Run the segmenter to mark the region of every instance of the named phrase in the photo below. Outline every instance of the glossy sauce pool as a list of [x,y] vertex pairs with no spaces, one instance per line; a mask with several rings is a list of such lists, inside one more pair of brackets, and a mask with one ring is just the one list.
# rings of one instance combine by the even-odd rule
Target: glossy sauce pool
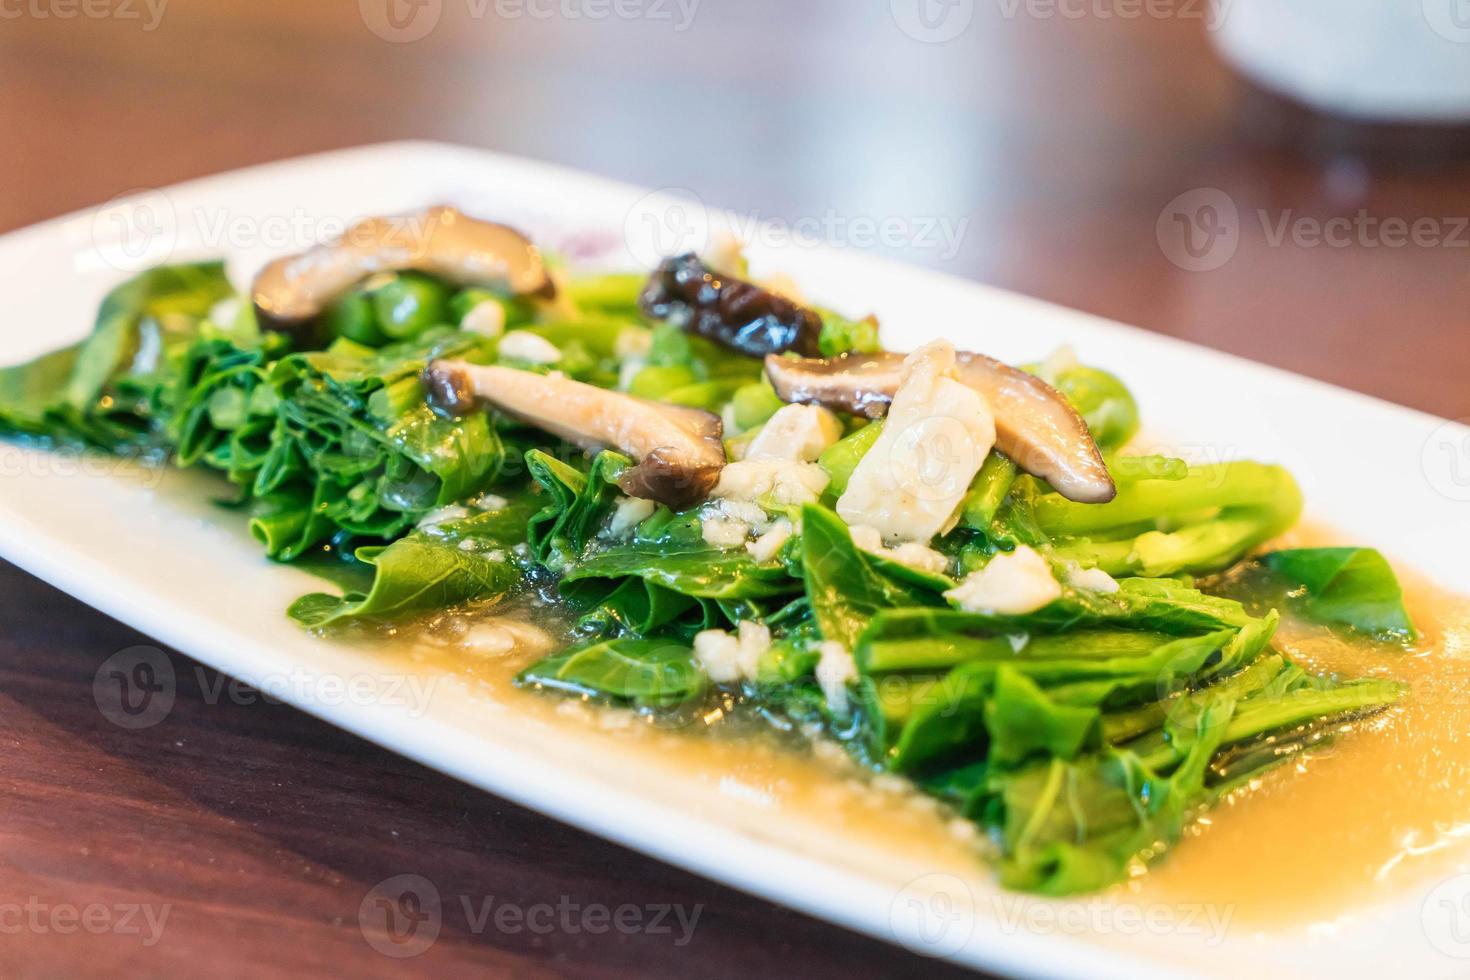
[[567,645],[555,607],[516,605],[488,610],[477,627],[504,622],[534,625],[549,635],[504,653],[456,640],[456,628],[407,631],[389,638],[390,656],[410,658],[423,672],[448,674],[483,699],[488,724],[513,728],[533,750],[579,778],[612,782],[619,788],[710,818],[749,837],[774,843],[887,880],[908,881],[940,870],[978,879],[988,874],[985,852],[990,846],[976,825],[947,813],[940,804],[897,777],[871,775],[852,762],[836,743],[776,732],[768,724],[714,704],[701,711],[659,717],[516,686],[515,674],[553,649]]
[[[1362,641],[1349,641],[1326,630],[1284,619],[1273,644],[1308,670],[1390,678],[1408,683],[1410,689],[1401,704],[1359,723],[1333,743],[1264,776],[1257,784],[1207,813],[1168,857],[1132,886],[1144,900],[1205,901],[1234,906],[1238,918],[1262,924],[1319,921],[1445,875],[1470,844],[1470,599],[1450,595],[1398,568],[1409,611],[1422,636],[1408,650]],[[1293,533],[1290,547],[1327,544],[1332,536],[1310,530]]]
[[[1433,877],[1470,850],[1470,600],[1450,595],[1399,570],[1411,614],[1423,636],[1408,649],[1344,636],[1284,619],[1275,646],[1309,671],[1395,678],[1411,685],[1402,704],[1353,725],[1335,741],[1269,773],[1206,814],[1163,861],[1113,894],[1120,900],[1147,903],[1207,903],[1230,907],[1236,922],[1287,926],[1325,920]],[[515,687],[515,673],[547,652],[533,643],[507,650],[477,651],[440,629],[391,636],[390,647],[430,671],[450,673],[493,704],[498,724],[518,726],[563,760],[614,773],[627,786],[711,815],[748,833],[899,881],[939,872],[974,880],[989,877],[985,841],[974,827],[892,777],[872,777],[851,764],[840,749],[733,723],[721,709],[654,723],[647,716]],[[497,609],[487,621],[533,622],[553,647],[564,641],[552,609]],[[1292,533],[1282,546],[1331,544],[1334,536],[1307,528]]]

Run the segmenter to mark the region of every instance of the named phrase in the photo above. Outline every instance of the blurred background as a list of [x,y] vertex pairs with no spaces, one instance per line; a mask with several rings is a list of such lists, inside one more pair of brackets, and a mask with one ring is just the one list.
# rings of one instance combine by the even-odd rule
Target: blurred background
[[[689,187],[708,203],[774,219],[893,220],[912,232],[878,246],[913,261],[1245,355],[1449,417],[1470,411],[1455,382],[1470,358],[1466,310],[1470,201],[1470,13],[1451,0],[1015,0],[499,0],[85,0],[41,0],[9,0],[0,11],[0,126],[5,134],[0,228],[11,229],[137,189],[312,151],[407,137],[449,140],[561,163],[653,187]],[[1224,67],[1213,42],[1223,40],[1261,76],[1326,102],[1391,118],[1364,128],[1275,101]],[[1179,259],[1185,227],[1210,255]],[[1393,117],[1417,114],[1462,126],[1415,127]],[[946,221],[959,240],[920,233]]]
[[[1263,361],[1448,417],[1470,415],[1470,329],[1470,9],[1456,0],[839,0],[5,0],[0,3],[0,230],[8,230],[135,191],[260,162],[351,145],[407,138],[446,140],[563,164],[651,187],[678,187],[747,215],[815,226],[825,244],[866,248]],[[9,880],[62,894],[79,880],[184,902],[171,958],[141,956],[139,969],[220,956],[286,970],[345,968],[368,976],[392,964],[363,950],[354,917],[363,889],[409,865],[442,878],[513,887],[524,901],[576,891],[612,904],[658,895],[711,904],[695,950],[712,974],[824,967],[862,976],[916,967],[920,961],[643,860],[451,783],[275,705],[206,707],[183,689],[170,734],[109,731],[91,712],[85,688],[95,667],[64,652],[125,647],[127,631],[7,566],[0,599],[14,628],[0,649],[12,687],[0,729],[18,749],[0,767],[6,791],[36,798],[0,816]],[[419,964],[581,973],[629,973],[688,961],[651,937],[520,939],[451,935]],[[0,956],[8,974],[59,974],[83,965],[81,947],[32,945]],[[248,762],[193,773],[179,790],[183,753]],[[89,848],[116,848],[118,822],[131,827],[125,851],[104,868]],[[56,811],[96,814],[82,823],[55,818]]]

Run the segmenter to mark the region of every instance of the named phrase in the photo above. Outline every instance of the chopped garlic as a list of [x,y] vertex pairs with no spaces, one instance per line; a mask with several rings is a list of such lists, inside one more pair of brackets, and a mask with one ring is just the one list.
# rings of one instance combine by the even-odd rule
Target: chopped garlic
[[817,464],[784,460],[749,459],[727,464],[711,496],[753,502],[767,500],[776,505],[797,505],[816,502],[831,479],[824,470]]
[[210,322],[218,326],[227,328],[234,324],[240,311],[241,303],[238,296],[232,296],[218,301],[210,307],[207,316]]
[[771,634],[767,627],[754,621],[747,620],[740,622],[737,635],[721,630],[708,630],[698,633],[694,639],[695,658],[710,679],[717,683],[733,683],[743,679],[754,679],[757,675],[761,658],[771,646]]
[[882,793],[898,796],[908,795],[913,790],[913,785],[907,779],[892,773],[884,773],[876,774],[870,781],[872,787]]
[[724,276],[744,278],[746,266],[743,241],[736,235],[728,231],[721,231],[714,236],[702,257],[703,263],[710,269]]
[[714,516],[708,516],[701,519],[701,531],[704,541],[711,546],[724,549],[734,548],[744,544],[751,530],[751,526],[746,522]]
[[948,570],[949,560],[944,554],[917,542],[908,542],[885,552],[886,556],[899,563],[914,569],[934,574],[942,574]]
[[764,509],[758,504],[743,500],[724,498],[715,498],[710,501],[710,505],[721,516],[762,528],[769,523],[769,517]]
[[615,503],[614,511],[608,529],[608,534],[616,539],[624,537],[645,520],[657,509],[653,501],[640,498],[618,497]]
[[629,327],[621,331],[617,336],[614,343],[614,353],[619,361],[618,388],[623,391],[629,390],[635,378],[647,365],[647,357],[651,349],[652,339],[652,332],[642,328]]
[[1020,615],[1034,612],[1062,596],[1062,589],[1046,559],[1029,546],[1019,545],[1014,552],[996,554],[987,565],[969,575],[955,588],[945,593],[945,597],[952,600],[966,611],[991,614]]
[[881,535],[876,528],[865,524],[859,524],[848,528],[855,546],[862,550],[872,552],[882,552],[884,548]]
[[457,642],[458,646],[468,652],[484,658],[495,658],[507,656],[513,653],[540,653],[555,647],[555,641],[544,631],[528,623],[509,619],[490,619],[472,625]]
[[803,726],[803,733],[811,742],[812,756],[826,768],[839,773],[851,771],[856,767],[852,757],[846,749],[822,735],[820,726]]
[[815,670],[815,676],[830,708],[839,715],[847,715],[849,708],[847,685],[858,677],[856,664],[850,652],[838,642],[825,640],[818,647],[820,658]]
[[634,711],[605,708],[597,714],[598,727],[607,731],[625,731],[631,729],[637,722],[638,716]]
[[500,337],[505,333],[506,320],[504,307],[497,301],[486,299],[475,305],[462,318],[460,325],[463,330],[481,335],[492,339]]
[[775,459],[813,462],[841,437],[841,423],[832,412],[822,407],[805,405],[786,405],[771,416],[745,450],[744,459]]
[[425,529],[451,522],[461,520],[470,516],[470,511],[467,507],[457,504],[451,504],[431,511],[423,516],[416,525],[418,529]]
[[857,525],[849,529],[855,546],[864,551],[881,556],[918,570],[933,573],[944,573],[948,571],[949,558],[941,553],[919,542],[908,542],[891,549],[884,547],[880,533],[870,525]]
[[515,650],[517,643],[514,633],[503,627],[495,625],[476,626],[461,639],[460,645],[463,649],[478,656],[489,658],[502,657],[509,654]]
[[951,838],[960,843],[966,843],[977,840],[980,832],[977,824],[971,820],[957,817],[949,820],[947,824],[948,831]]
[[622,362],[619,369],[618,384],[618,389],[627,392],[631,387],[635,378],[646,366],[646,362],[638,358],[633,358]]
[[460,552],[477,554],[492,562],[504,562],[508,560],[507,552],[500,548],[485,549],[485,542],[475,538],[463,538],[458,543],[457,548]]
[[487,492],[466,502],[469,507],[482,511],[497,511],[505,508],[510,504],[506,497]]
[[546,338],[526,330],[513,330],[503,335],[498,348],[499,356],[536,364],[550,364],[559,362],[562,356],[561,351]]
[[555,712],[560,716],[573,719],[582,724],[590,724],[596,719],[593,710],[586,701],[567,698],[559,700],[556,704]]
[[757,677],[761,660],[772,644],[771,632],[768,627],[753,620],[742,620],[738,627],[739,659],[740,671],[745,678],[753,680]]
[[1067,562],[1065,569],[1066,581],[1074,587],[1100,593],[1113,593],[1119,591],[1119,584],[1113,577],[1104,571],[1096,568],[1084,569],[1073,562]]
[[904,361],[903,375],[880,436],[852,473],[847,489],[837,503],[838,513],[851,525],[871,525],[888,543],[927,542],[952,527],[968,488],[995,441],[994,418],[981,393],[955,378],[955,350],[948,342],[937,341],[917,350]]
[[739,660],[740,648],[737,638],[722,630],[706,630],[695,635],[693,644],[696,660],[709,678],[716,683],[732,683],[741,677]]
[[766,563],[773,559],[793,533],[792,523],[784,518],[778,518],[770,528],[753,541],[747,542],[746,547],[753,560],[759,563]]
[[646,358],[652,348],[652,331],[639,327],[628,327],[619,332],[614,341],[614,356],[620,361]]

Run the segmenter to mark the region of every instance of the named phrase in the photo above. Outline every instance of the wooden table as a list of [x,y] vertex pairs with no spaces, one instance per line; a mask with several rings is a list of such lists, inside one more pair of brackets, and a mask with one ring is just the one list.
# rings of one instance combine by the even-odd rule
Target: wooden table
[[[419,136],[493,147],[656,186],[692,187],[707,201],[786,221],[835,216],[839,245],[860,220],[893,219],[914,233],[889,249],[908,259],[1244,355],[1447,416],[1468,415],[1470,189],[1465,167],[1388,171],[1347,156],[1303,159],[1253,137],[1251,100],[1210,55],[1199,20],[1010,16],[984,3],[958,37],[940,44],[906,35],[884,3],[704,0],[686,25],[675,2],[633,4],[641,18],[595,17],[597,0],[429,0],[419,15],[441,14],[427,37],[405,41],[424,21],[392,27],[374,1],[174,0],[156,21],[146,5],[35,0],[0,18],[0,229],[8,230],[129,191],[315,150]],[[171,653],[181,684],[174,711],[157,727],[128,732],[105,721],[92,701],[92,677],[105,657],[147,640],[14,569],[0,565],[0,975],[252,973],[368,975],[474,969],[577,975],[652,973],[887,975],[938,966],[655,863],[443,778],[280,706],[216,698],[217,676]],[[407,871],[430,877],[445,895],[493,896],[516,904],[703,904],[694,941],[679,949],[668,935],[476,931],[450,916],[439,942],[416,960],[390,960],[367,946],[357,928],[358,906],[376,882]],[[49,910],[119,903],[171,908],[160,942],[140,933],[61,931]],[[966,230],[951,248],[918,230],[943,223]],[[1387,218],[1428,231],[1398,246]],[[1233,208],[1238,238],[1205,236]],[[1311,222],[1349,218],[1324,240]],[[32,906],[43,924],[10,928]],[[1200,236],[1181,252],[1184,227]]]

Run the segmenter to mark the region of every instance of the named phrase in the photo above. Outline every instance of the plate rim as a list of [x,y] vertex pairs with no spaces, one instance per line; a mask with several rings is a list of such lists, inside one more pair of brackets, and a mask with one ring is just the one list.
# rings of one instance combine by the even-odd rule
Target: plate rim
[[[393,719],[383,706],[325,705],[286,695],[286,703],[387,750],[557,820],[688,871],[890,943],[902,945],[871,894],[875,888],[891,896],[891,889],[852,871],[697,817],[686,817],[609,784],[600,791],[619,798],[618,819],[592,819],[576,805],[586,798],[537,775],[531,757],[471,764],[466,744],[443,736],[463,733],[432,719]],[[263,645],[243,634],[220,630],[207,613],[169,602],[95,557],[49,549],[46,532],[19,510],[0,499],[0,556],[105,614],[156,639],[189,658],[234,676],[249,675],[250,656],[260,657]],[[1064,935],[1030,937],[988,928],[988,919],[974,918],[981,945],[971,943],[947,959],[965,966],[1034,976],[1092,976],[1104,972],[1141,977],[1178,976],[1181,965]],[[635,194],[648,193],[643,187],[558,165],[481,148],[412,138],[329,150],[193,178],[158,189],[170,194],[210,194],[233,183],[267,181],[280,174],[348,161],[380,160],[387,169],[418,156],[470,157]],[[1182,339],[1147,331],[1045,300],[889,259],[856,253],[849,260],[901,267],[902,274],[958,283],[1031,307],[1076,317],[1172,351],[1186,351],[1304,385],[1316,395],[1339,399],[1418,422],[1447,423],[1438,416]],[[41,239],[96,212],[98,204],[0,234],[0,249]],[[763,877],[772,866],[791,867],[794,859],[801,869],[774,886]],[[681,843],[696,830],[711,841],[704,859]],[[826,897],[835,882],[843,894],[864,895],[862,902],[835,902]],[[660,822],[674,818],[682,828],[670,834]],[[1045,961],[1036,959],[1037,943],[1045,945]],[[632,814],[655,819],[627,819]]]

